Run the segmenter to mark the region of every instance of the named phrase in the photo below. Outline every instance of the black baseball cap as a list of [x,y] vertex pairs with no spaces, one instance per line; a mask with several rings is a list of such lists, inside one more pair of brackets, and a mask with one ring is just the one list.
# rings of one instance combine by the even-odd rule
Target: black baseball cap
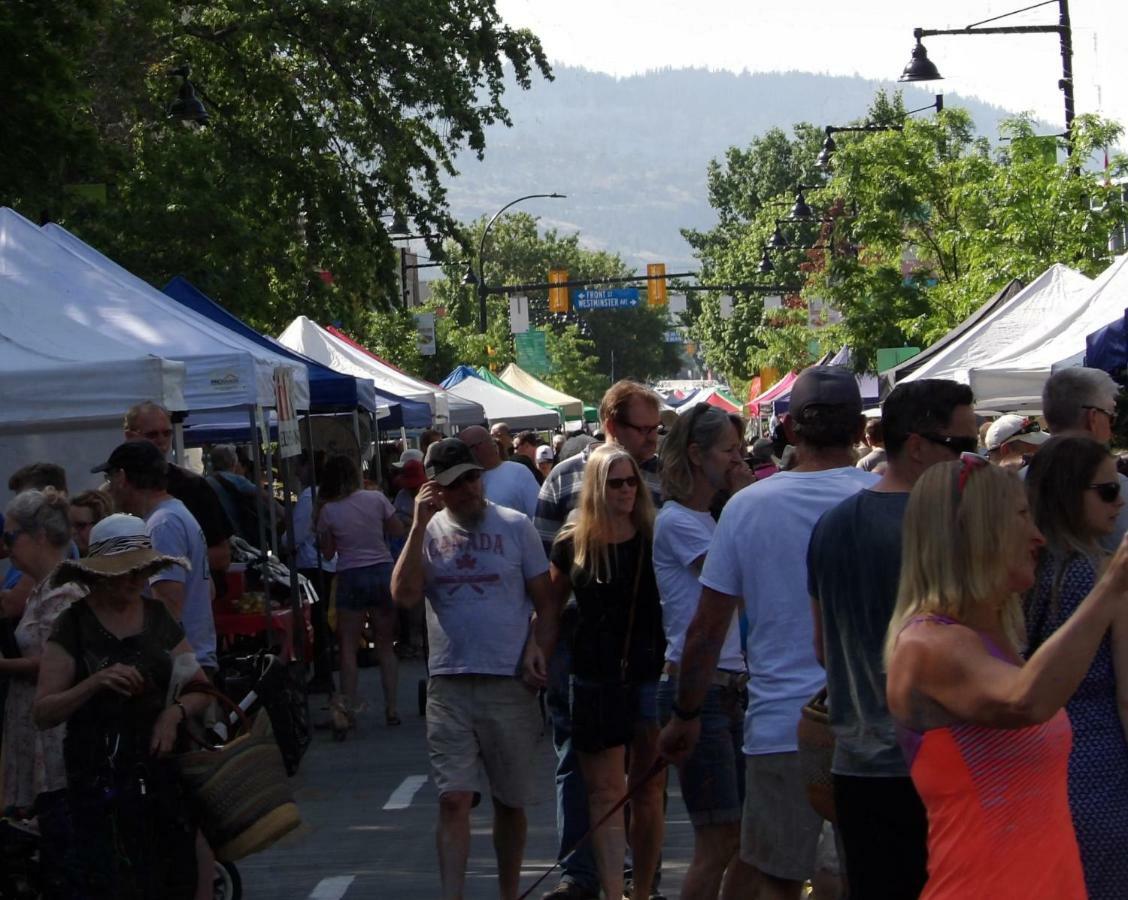
[[480,470],[484,468],[475,462],[470,449],[464,442],[456,438],[446,438],[429,445],[424,465],[427,476],[446,488],[462,475],[471,470]]
[[862,410],[862,400],[856,377],[850,370],[842,366],[813,366],[804,370],[795,381],[790,392],[789,405],[789,413],[795,417],[801,416],[804,410],[813,406],[821,406],[847,408],[860,415]]
[[135,440],[122,443],[113,450],[107,461],[92,468],[91,473],[108,472],[119,469],[131,473],[163,473],[167,471],[168,464],[163,454],[154,444],[144,440]]

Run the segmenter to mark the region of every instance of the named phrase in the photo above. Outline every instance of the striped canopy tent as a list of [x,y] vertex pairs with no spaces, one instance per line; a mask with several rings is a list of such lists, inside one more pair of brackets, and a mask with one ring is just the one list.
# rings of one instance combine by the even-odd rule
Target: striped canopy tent
[[697,391],[690,399],[676,407],[676,412],[680,415],[703,403],[716,407],[730,413],[740,414],[741,410],[739,404],[728,398],[718,388],[709,388]]
[[777,382],[759,395],[751,399],[747,405],[749,413],[754,416],[760,416],[762,404],[769,404],[774,400],[790,392],[790,388],[798,376],[797,372],[791,371]]

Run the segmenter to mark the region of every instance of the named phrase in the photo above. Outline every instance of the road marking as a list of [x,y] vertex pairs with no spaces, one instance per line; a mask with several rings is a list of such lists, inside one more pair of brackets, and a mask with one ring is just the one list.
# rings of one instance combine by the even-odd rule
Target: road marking
[[413,775],[407,777],[392,793],[383,807],[384,810],[401,810],[410,806],[415,795],[418,791],[428,780],[428,776],[422,775]]
[[341,900],[354,880],[356,876],[336,876],[322,879],[309,896],[308,900]]

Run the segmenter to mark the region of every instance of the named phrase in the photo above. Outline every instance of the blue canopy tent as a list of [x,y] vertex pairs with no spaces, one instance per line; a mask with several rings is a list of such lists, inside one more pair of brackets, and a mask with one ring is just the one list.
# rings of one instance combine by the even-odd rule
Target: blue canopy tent
[[1086,367],[1101,369],[1118,379],[1123,378],[1128,364],[1128,309],[1123,317],[1086,336],[1086,349],[1084,363]]
[[380,419],[383,428],[424,428],[431,424],[431,411],[425,403],[410,400],[376,389],[372,381],[341,373],[296,352],[270,337],[258,332],[216,303],[180,275],[165,285],[164,294],[222,326],[285,356],[301,362],[308,368],[311,412],[339,412],[362,408],[374,412],[386,406],[390,414]]

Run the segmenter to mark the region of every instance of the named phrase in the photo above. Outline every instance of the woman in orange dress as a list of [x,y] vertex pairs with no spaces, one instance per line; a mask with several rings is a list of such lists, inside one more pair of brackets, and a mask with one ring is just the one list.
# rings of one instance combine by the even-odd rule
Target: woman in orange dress
[[911,775],[929,816],[928,881],[921,898],[961,900],[1043,897],[1077,900],[1087,897],[1066,789],[1072,732],[1063,707],[1080,683],[1128,589],[1128,548],[1122,543],[1100,579],[1072,617],[1024,663],[1020,655],[1024,642],[1020,594],[1034,583],[1037,554],[1044,542],[1032,519],[1023,487],[1016,474],[989,465],[981,457],[964,453],[959,461],[932,467],[915,486],[906,512],[900,592],[886,645],[888,703],[901,730]]

